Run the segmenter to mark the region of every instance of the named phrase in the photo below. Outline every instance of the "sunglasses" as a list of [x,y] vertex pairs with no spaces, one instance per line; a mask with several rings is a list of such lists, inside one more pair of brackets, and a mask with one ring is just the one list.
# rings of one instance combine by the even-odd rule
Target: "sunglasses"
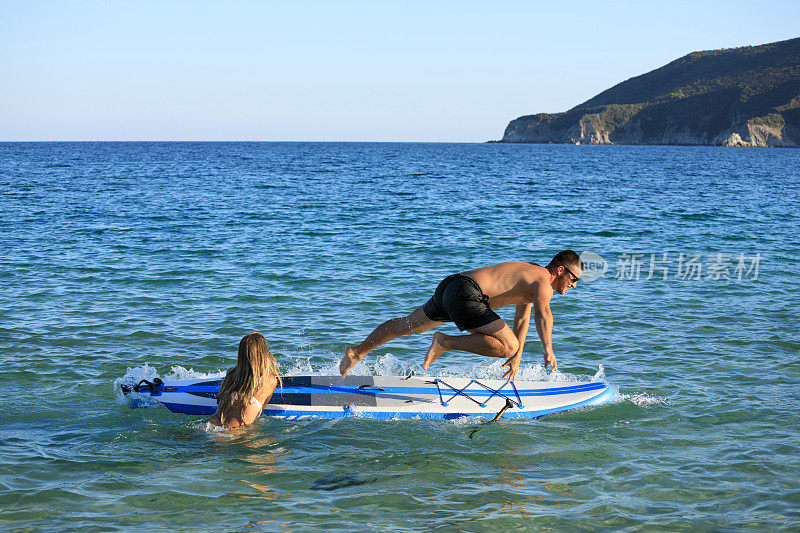
[[565,271],[569,273],[571,275],[572,279],[572,281],[576,283],[578,282],[580,278],[573,273],[569,268],[562,264],[561,266],[565,269]]

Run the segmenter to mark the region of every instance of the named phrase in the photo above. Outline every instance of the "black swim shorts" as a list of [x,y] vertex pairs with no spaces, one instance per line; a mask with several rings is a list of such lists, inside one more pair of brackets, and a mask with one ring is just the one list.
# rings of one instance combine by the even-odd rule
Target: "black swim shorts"
[[485,295],[475,280],[461,274],[455,274],[445,278],[437,287],[432,298],[423,305],[423,311],[429,319],[440,322],[453,322],[461,331],[479,328],[500,318],[489,306],[489,297]]

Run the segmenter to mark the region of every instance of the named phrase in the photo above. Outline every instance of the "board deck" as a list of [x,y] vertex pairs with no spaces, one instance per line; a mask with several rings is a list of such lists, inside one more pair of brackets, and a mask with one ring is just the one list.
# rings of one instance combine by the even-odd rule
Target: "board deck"
[[[544,382],[492,380],[444,377],[360,376],[312,376],[283,376],[283,386],[276,389],[263,411],[264,415],[285,418],[362,416],[380,419],[417,418],[452,419],[466,416],[492,418],[508,404],[504,417],[534,418],[573,408],[610,403],[614,397],[614,391],[607,382]],[[135,386],[136,392],[149,395],[173,412],[194,415],[212,415],[216,409],[216,398],[222,378],[145,382]]]

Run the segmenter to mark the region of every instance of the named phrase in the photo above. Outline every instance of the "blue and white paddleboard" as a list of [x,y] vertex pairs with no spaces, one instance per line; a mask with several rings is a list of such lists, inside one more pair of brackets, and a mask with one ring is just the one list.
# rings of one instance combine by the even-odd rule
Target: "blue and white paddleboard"
[[[317,417],[334,418],[357,416],[381,419],[416,418],[449,419],[467,416],[493,418],[502,410],[505,417],[534,418],[579,407],[611,403],[615,394],[610,385],[604,382],[539,382],[460,378],[381,376],[284,376],[282,388],[277,388],[263,411],[264,415],[285,418]],[[216,409],[216,399],[222,378],[143,382],[125,391],[148,395],[174,412],[195,415],[212,415]]]

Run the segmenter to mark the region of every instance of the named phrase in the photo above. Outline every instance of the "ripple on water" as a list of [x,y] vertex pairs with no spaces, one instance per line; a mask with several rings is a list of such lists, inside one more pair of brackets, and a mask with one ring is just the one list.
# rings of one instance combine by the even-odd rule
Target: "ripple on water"
[[[175,528],[351,531],[355,528],[397,531],[555,529],[776,530],[797,527],[799,414],[796,316],[800,295],[793,262],[797,255],[797,152],[686,147],[318,143],[0,143],[3,198],[0,269],[0,379],[4,388],[0,413],[0,524],[41,530]],[[532,328],[518,379],[610,380],[618,390],[615,403],[534,420],[501,420],[468,437],[476,421],[260,420],[242,435],[208,431],[201,418],[179,416],[161,408],[131,409],[118,392],[119,379],[219,376],[235,362],[238,339],[252,330],[264,332],[286,373],[335,373],[342,348],[363,338],[384,319],[406,314],[425,301],[445,274],[510,259],[544,262],[564,246],[596,252],[610,263],[606,276],[553,299],[554,343],[560,374],[545,373]],[[449,352],[426,374],[419,365],[430,335],[397,339],[355,367],[354,374],[501,377],[500,362]],[[758,279],[679,279],[678,257],[699,254],[705,266],[719,254],[762,254]],[[617,276],[621,254],[643,254],[640,280]],[[667,280],[649,274],[650,257],[672,259]],[[551,185],[572,182],[567,192]]]

